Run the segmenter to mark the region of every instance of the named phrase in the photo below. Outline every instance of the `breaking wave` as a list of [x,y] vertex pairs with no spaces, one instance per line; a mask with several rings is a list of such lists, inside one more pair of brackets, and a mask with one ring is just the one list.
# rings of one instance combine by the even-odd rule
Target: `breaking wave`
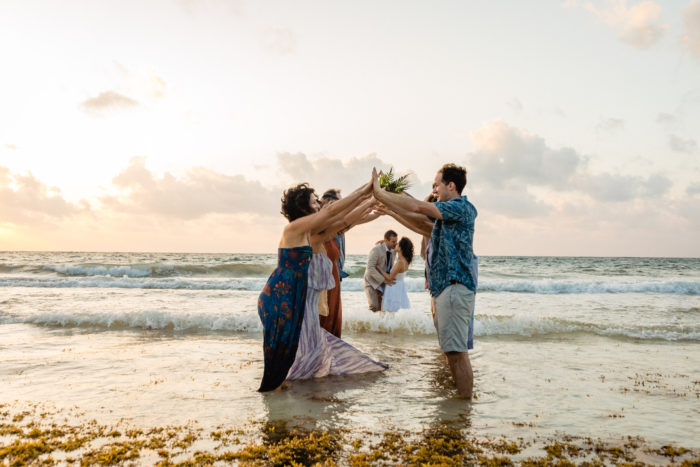
[[[100,268],[91,268],[91,274],[80,275],[76,273],[65,274],[67,276],[26,275],[0,277],[0,287],[87,288],[175,289],[202,290],[241,290],[260,291],[267,280],[267,275],[257,274],[253,275],[243,273],[250,268],[261,269],[266,266],[244,265],[233,265],[236,273],[226,277],[216,274],[204,274],[197,276],[184,276],[180,274],[167,274],[162,271],[158,277],[151,272],[130,267],[126,271],[116,267],[99,275]],[[501,293],[568,294],[601,294],[642,293],[665,294],[700,295],[700,282],[689,280],[642,280],[622,279],[600,280],[561,280],[547,279],[531,280],[491,279],[483,276],[479,283],[478,292]],[[342,289],[348,291],[363,291],[363,282],[361,278],[347,278],[342,283]],[[424,292],[424,279],[407,277],[405,282],[409,292]]]
[[[257,313],[200,313],[168,311],[125,311],[96,313],[65,312],[43,313],[21,316],[0,313],[0,323],[7,324],[20,323],[51,327],[78,328],[101,330],[156,330],[198,333],[261,332],[262,328]],[[475,318],[475,336],[523,336],[535,338],[539,336],[562,336],[582,333],[617,338],[625,338],[639,340],[700,341],[700,327],[675,325],[647,325],[633,324],[606,326],[601,324],[547,317],[535,317],[508,315],[483,315],[477,314]],[[344,327],[347,332],[362,333],[434,335],[435,331],[431,316],[424,312],[415,310],[403,310],[397,313],[374,313],[364,310],[347,310],[344,314]]]

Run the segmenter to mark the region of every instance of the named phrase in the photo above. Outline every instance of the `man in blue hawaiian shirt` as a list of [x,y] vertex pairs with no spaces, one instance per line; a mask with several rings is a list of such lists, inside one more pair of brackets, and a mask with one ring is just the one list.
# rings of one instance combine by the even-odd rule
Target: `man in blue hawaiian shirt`
[[468,338],[474,312],[476,279],[472,270],[474,225],[477,214],[476,208],[461,194],[466,184],[466,169],[454,164],[445,164],[436,174],[433,185],[433,192],[437,197],[437,202],[431,204],[408,196],[390,193],[380,188],[376,176],[374,183],[374,197],[388,208],[396,211],[426,215],[435,219],[431,237],[431,250],[429,276],[434,321],[441,349],[445,353],[460,396],[471,399],[473,390],[473,373],[468,353]]

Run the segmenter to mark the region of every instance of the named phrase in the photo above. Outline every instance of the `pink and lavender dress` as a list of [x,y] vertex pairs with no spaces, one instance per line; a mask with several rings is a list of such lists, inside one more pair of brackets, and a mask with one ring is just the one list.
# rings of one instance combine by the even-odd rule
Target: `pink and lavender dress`
[[351,345],[320,327],[318,311],[318,303],[322,291],[332,289],[336,286],[332,271],[333,264],[325,253],[314,253],[310,262],[308,272],[308,285],[301,332],[295,359],[287,375],[287,379],[303,379],[333,375],[341,375],[385,370],[388,366],[374,360]]

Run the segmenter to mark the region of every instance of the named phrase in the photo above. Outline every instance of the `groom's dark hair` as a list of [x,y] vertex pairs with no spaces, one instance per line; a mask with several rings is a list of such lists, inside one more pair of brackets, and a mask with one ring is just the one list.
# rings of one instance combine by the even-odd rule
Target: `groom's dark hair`
[[445,184],[449,184],[450,182],[454,182],[457,192],[461,195],[462,192],[467,182],[467,171],[464,167],[458,166],[452,162],[447,164],[443,165],[440,171],[442,174],[442,179]]
[[313,213],[313,212],[310,206],[310,198],[315,194],[315,190],[306,183],[302,183],[289,188],[284,192],[281,200],[282,206],[281,212],[290,222],[296,219]]
[[388,240],[393,237],[397,237],[397,233],[396,232],[392,230],[389,230],[385,232],[384,237],[385,240]]

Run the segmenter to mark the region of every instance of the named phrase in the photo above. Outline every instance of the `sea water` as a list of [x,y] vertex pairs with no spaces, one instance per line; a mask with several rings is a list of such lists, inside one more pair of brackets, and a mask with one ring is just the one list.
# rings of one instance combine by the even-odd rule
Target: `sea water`
[[203,428],[286,420],[313,428],[383,429],[420,427],[446,422],[469,428],[477,435],[523,436],[565,434],[603,438],[635,435],[657,443],[672,442],[692,448],[700,447],[700,259],[659,258],[481,257],[475,317],[475,348],[470,353],[475,379],[475,399],[471,405],[455,397],[454,384],[438,347],[423,276],[424,263],[416,257],[406,278],[412,308],[394,313],[369,312],[361,284],[366,257],[349,255],[345,269],[351,276],[342,281],[343,338],[389,367],[385,372],[291,382],[285,390],[266,394],[256,392],[262,373],[262,329],[256,312],[257,297],[276,262],[275,254],[227,254],[90,253],[0,252],[0,402],[18,407],[38,403],[60,408],[76,407],[98,420],[125,420],[142,425],[197,423]]

